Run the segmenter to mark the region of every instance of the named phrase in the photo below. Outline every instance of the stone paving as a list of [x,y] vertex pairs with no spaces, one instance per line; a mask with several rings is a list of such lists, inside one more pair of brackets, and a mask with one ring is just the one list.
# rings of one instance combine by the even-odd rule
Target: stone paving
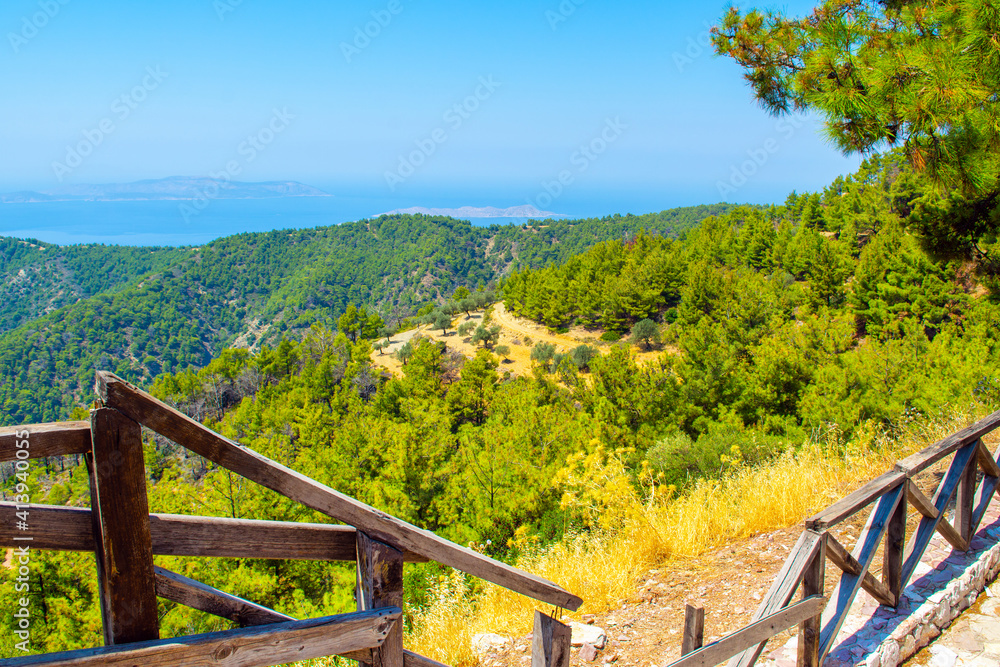
[[[950,628],[950,624],[964,611],[975,604],[980,594],[1000,571],[1000,496],[995,495],[968,552],[956,552],[938,533],[932,540],[904,593],[898,608],[881,607],[864,589],[859,592],[837,638],[836,643],[824,663],[824,667],[895,667],[911,657],[948,629],[941,639],[920,655],[915,663],[936,667],[997,667],[1000,663],[1000,596],[979,604]],[[796,667],[796,638],[763,657],[757,665],[771,667]],[[1000,594],[1000,584],[991,589]]]

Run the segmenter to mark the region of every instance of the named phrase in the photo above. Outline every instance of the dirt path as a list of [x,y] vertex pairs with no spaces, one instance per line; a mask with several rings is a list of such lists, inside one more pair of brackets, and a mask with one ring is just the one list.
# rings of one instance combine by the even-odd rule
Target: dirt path
[[505,332],[515,336],[528,337],[535,343],[544,341],[555,344],[558,352],[565,352],[581,344],[600,345],[599,337],[601,332],[589,332],[579,327],[572,329],[566,334],[558,334],[551,332],[548,328],[525,319],[517,317],[507,311],[502,301],[494,304],[493,319],[505,328]]

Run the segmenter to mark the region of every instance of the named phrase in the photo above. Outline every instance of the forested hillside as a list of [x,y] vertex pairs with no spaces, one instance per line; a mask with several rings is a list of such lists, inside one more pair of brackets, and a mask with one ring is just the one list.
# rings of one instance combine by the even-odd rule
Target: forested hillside
[[[808,450],[811,457],[858,455],[858,434],[902,434],[909,424],[961,409],[995,407],[1000,401],[999,305],[980,264],[960,259],[934,259],[904,227],[901,212],[913,194],[902,163],[892,156],[874,159],[820,193],[791,195],[783,207],[723,209],[679,240],[658,232],[652,217],[481,231],[453,220],[389,218],[318,230],[232,237],[193,251],[173,267],[143,278],[142,285],[84,301],[39,321],[39,330],[61,342],[88,335],[90,351],[108,339],[127,350],[165,338],[173,357],[145,360],[145,368],[165,371],[150,385],[155,394],[245,445],[396,516],[506,560],[577,535],[612,530],[631,507],[680,496],[700,483]],[[466,359],[441,343],[419,338],[406,346],[401,375],[395,378],[372,364],[373,341],[383,337],[363,325],[338,333],[323,323],[349,303],[407,307],[444,296],[454,284],[495,281],[522,251],[536,258],[550,251],[554,262],[531,269],[530,261],[498,283],[508,309],[558,328],[584,325],[605,340],[597,356],[553,353],[539,342],[532,372],[519,378],[505,372],[501,359],[485,347]],[[165,440],[152,439],[145,445],[152,511],[287,520],[326,519],[192,456]],[[300,618],[349,609],[353,569],[337,564],[164,558],[164,566]],[[37,557],[48,609],[60,609],[33,630],[40,649],[72,648],[96,643],[99,624],[92,559],[69,553]],[[87,504],[86,470],[64,463],[32,472],[48,503]],[[227,622],[164,603],[162,627],[166,636],[223,627]],[[276,336],[250,349],[213,350],[242,328],[251,313],[272,323]],[[426,583],[441,575],[432,564],[407,568],[409,609],[421,608]],[[128,364],[91,356],[77,342],[80,386],[93,380],[88,365],[134,372]],[[457,328],[462,312],[436,311]],[[53,373],[37,356],[30,371]],[[84,330],[82,322],[102,322],[103,331]],[[289,335],[308,325],[301,342]],[[203,360],[201,370],[179,368]]]
[[903,226],[903,216],[916,196],[906,169],[897,156],[869,160],[857,174],[838,180],[821,193],[790,196],[785,206],[764,210],[737,209],[706,221],[682,242],[643,235],[629,242],[605,242],[561,265],[515,272],[502,285],[507,309],[554,327],[577,325],[606,328],[612,341],[644,320],[661,325],[658,332],[677,352],[664,357],[659,367],[639,372],[645,385],[605,383],[596,375],[589,396],[596,409],[623,411],[625,425],[643,441],[622,440],[638,447],[652,446],[664,432],[679,428],[678,435],[660,441],[652,455],[672,467],[708,455],[702,446],[691,446],[690,438],[708,437],[717,430],[759,428],[761,443],[774,434],[798,433],[834,424],[845,433],[869,418],[889,425],[909,414],[931,414],[945,405],[972,400],[973,394],[997,397],[998,345],[995,332],[1000,316],[996,298],[983,286],[992,279],[967,260],[935,260]]
[[181,260],[187,251],[171,248],[137,248],[121,246],[89,245],[59,246],[32,239],[16,239],[0,237],[0,333],[79,300],[130,284],[143,275]]
[[[532,374],[513,378],[487,348],[468,359],[429,339],[407,345],[401,377],[392,377],[372,364],[373,331],[336,332],[315,321],[350,302],[416,304],[461,281],[488,282],[500,274],[514,240],[529,247],[553,228],[479,231],[457,221],[414,218],[385,219],[324,230],[234,237],[193,252],[172,270],[146,278],[142,287],[77,304],[87,318],[116,324],[107,330],[168,337],[180,363],[204,359],[205,368],[165,373],[151,384],[155,394],[245,445],[392,514],[506,560],[578,532],[612,528],[633,488],[652,498],[671,498],[696,484],[815,445],[834,458],[856,432],[900,433],[912,422],[972,404],[994,407],[1000,400],[999,306],[968,262],[935,260],[901,225],[901,165],[892,158],[874,160],[821,193],[790,196],[784,207],[727,209],[678,240],[646,230],[620,238],[627,223],[612,223],[615,237],[592,246],[553,236],[543,246],[576,246],[552,265],[519,269],[500,283],[507,307],[556,328],[581,325],[606,333],[603,353],[580,363],[575,355],[539,354]],[[152,511],[324,522],[321,517],[158,439],[146,443]],[[169,568],[301,618],[350,608],[353,570],[341,564],[162,559]],[[94,644],[99,625],[91,560],[67,553],[38,557],[48,603],[62,611],[33,635],[48,650]],[[237,331],[247,314],[232,309],[252,309],[287,333],[309,323],[305,338],[216,355],[187,322],[194,316],[222,324],[217,342]],[[88,494],[84,468],[35,470],[37,488],[48,488],[46,503],[86,504]],[[166,603],[162,610],[165,635],[220,628],[227,623]],[[408,599],[417,609],[427,580],[438,575],[433,565],[408,568]],[[612,343],[643,322],[654,326],[631,340]],[[660,347],[660,354],[638,362],[636,351]],[[66,320],[43,320],[52,331]]]
[[283,336],[298,337],[315,322],[332,327],[349,302],[364,305],[393,325],[425,303],[441,299],[459,285],[475,286],[494,282],[514,266],[537,266],[568,258],[599,241],[634,234],[643,228],[672,236],[680,236],[707,216],[729,209],[724,205],[685,208],[654,214],[565,221],[542,221],[525,226],[480,228],[451,218],[397,215],[316,229],[235,235],[192,249],[123,248],[93,245],[64,247],[0,238],[0,325],[0,405],[5,423],[26,423],[64,418],[72,406],[90,401],[93,371],[106,368],[136,382],[147,382],[161,373],[203,366],[230,345],[254,348],[263,341],[274,343]]

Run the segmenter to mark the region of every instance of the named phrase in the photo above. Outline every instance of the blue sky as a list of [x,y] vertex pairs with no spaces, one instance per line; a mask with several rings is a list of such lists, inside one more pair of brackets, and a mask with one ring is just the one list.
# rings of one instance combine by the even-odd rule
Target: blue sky
[[[492,3],[385,0],[346,2],[239,0],[175,0],[165,3],[88,0],[5,0],[0,7],[0,73],[5,99],[0,109],[0,190],[57,188],[60,184],[114,182],[179,175],[216,175],[235,164],[239,180],[300,180],[336,193],[390,198],[402,205],[515,205],[533,201],[559,211],[605,206],[638,212],[713,201],[781,201],[790,190],[814,190],[856,167],[859,159],[840,156],[824,139],[814,117],[780,123],[756,106],[736,64],[710,54],[706,29],[726,10],[723,3],[514,0]],[[809,11],[811,3],[793,2],[776,6],[797,15]],[[82,144],[87,156],[70,156]]]

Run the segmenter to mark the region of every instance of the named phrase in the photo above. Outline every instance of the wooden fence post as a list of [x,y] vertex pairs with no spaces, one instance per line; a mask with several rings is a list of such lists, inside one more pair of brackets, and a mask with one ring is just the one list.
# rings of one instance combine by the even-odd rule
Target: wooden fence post
[[[401,609],[403,605],[403,553],[393,547],[372,538],[360,530],[356,533],[357,549],[357,602],[359,611],[376,610],[383,607],[397,607]],[[403,667],[403,628],[401,618],[394,626],[380,647],[373,649],[371,667]]]
[[696,608],[690,605],[685,605],[685,622],[681,650],[682,656],[692,652],[702,647],[704,642],[704,625],[705,613],[704,608]]
[[[890,517],[884,545],[882,583],[893,595],[896,607],[900,603],[905,582],[902,580],[905,549],[906,522],[908,502],[904,498]],[[909,497],[909,486],[915,483],[910,479],[905,482],[908,488],[907,494]]]
[[158,617],[149,520],[149,515],[140,425],[113,409],[101,408],[91,412],[92,454],[87,455],[90,478],[94,534],[105,645],[115,645],[158,639]]
[[[800,624],[798,641],[797,662],[797,667],[819,667],[821,663],[820,659],[822,608],[818,615],[807,619]],[[801,587],[803,599],[823,595],[825,586],[825,571],[827,540],[827,534],[823,533],[818,547],[812,559],[804,570]]]
[[[954,517],[955,527],[967,545],[971,543],[973,518],[977,483],[977,475],[978,471],[977,456],[972,456],[962,476],[958,486]],[[981,441],[976,441],[971,447],[978,448]]]
[[536,610],[532,638],[532,654],[531,667],[570,667],[571,631],[570,627]]

